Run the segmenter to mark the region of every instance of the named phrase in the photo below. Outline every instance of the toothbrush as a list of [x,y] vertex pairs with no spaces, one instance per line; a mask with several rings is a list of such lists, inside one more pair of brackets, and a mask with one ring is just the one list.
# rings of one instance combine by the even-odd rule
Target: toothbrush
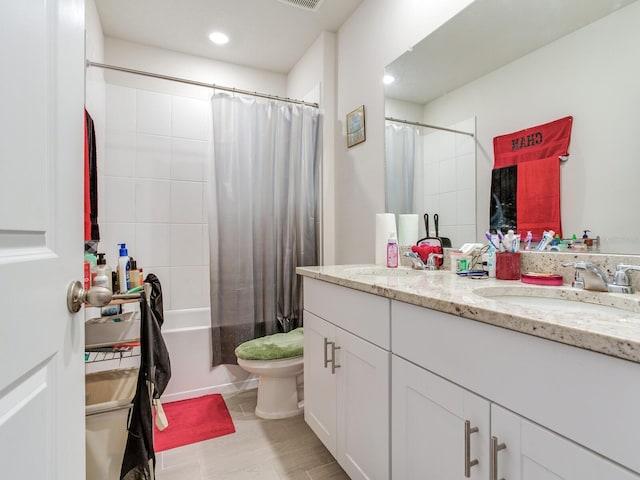
[[499,249],[500,252],[504,252],[505,248],[504,247],[503,241],[504,243],[504,236],[499,228],[497,231],[498,240],[500,248]]
[[491,245],[492,245],[494,249],[498,251],[499,250],[493,242],[491,233],[488,230],[485,234],[485,236],[488,240]]
[[528,231],[526,236],[525,239],[525,250],[529,250],[531,246],[532,236],[532,232],[530,231]]

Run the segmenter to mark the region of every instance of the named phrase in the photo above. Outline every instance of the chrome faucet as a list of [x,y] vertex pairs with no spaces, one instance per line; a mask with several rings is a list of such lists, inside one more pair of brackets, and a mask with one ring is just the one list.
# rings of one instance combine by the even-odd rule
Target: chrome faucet
[[585,275],[581,276],[576,273],[575,279],[572,285],[577,288],[583,288],[587,290],[604,291],[615,293],[633,293],[634,289],[631,285],[627,272],[629,270],[640,270],[640,266],[620,264],[617,266],[611,282],[609,282],[604,272],[597,266],[589,262],[569,262],[561,264],[564,266],[573,266],[577,271],[581,270],[594,275]]
[[443,254],[439,254],[435,253],[431,253],[430,252],[427,260],[426,269],[429,270],[437,270],[436,260],[434,259],[439,258],[443,259]]
[[414,252],[405,252],[404,255],[410,259],[412,263],[412,268],[414,269],[423,270],[427,267],[425,265],[418,255]]

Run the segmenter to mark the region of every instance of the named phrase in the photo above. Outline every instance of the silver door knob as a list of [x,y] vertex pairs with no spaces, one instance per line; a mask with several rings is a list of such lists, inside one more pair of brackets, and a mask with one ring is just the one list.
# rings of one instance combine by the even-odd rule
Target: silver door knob
[[106,305],[112,300],[112,292],[107,287],[97,286],[92,287],[88,290],[84,290],[82,283],[78,281],[72,281],[69,285],[67,292],[67,305],[68,309],[71,313],[75,313],[79,311],[83,303],[87,302],[89,304],[94,307],[101,307]]

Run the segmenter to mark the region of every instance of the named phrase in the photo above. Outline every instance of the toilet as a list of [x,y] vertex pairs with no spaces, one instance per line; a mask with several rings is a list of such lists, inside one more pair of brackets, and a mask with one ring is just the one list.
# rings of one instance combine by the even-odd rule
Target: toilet
[[303,412],[302,392],[304,387],[298,384],[298,378],[303,374],[303,329],[299,328],[287,333],[279,333],[244,342],[236,348],[235,353],[240,367],[249,372],[259,376],[257,403],[255,411],[256,416],[266,419],[279,419],[295,416]]

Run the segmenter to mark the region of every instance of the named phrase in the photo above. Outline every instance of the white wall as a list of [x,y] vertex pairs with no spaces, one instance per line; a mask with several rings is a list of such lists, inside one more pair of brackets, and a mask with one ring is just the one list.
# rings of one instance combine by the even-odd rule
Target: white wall
[[541,124],[569,115],[574,116],[569,161],[561,166],[561,197],[563,232],[567,237],[574,233],[580,236],[585,227],[601,237],[603,252],[635,252],[640,241],[640,224],[632,219],[639,205],[637,183],[640,173],[638,158],[637,136],[640,131],[640,64],[637,59],[640,48],[640,37],[637,32],[640,24],[640,2],[636,2],[612,14],[432,102],[426,107],[426,123],[447,124],[477,114],[478,151],[477,210],[479,240],[488,228],[491,172],[493,165],[493,137]]
[[336,87],[336,34],[328,32],[323,32],[291,71],[288,76],[287,96],[291,98],[307,99],[307,93],[316,86],[320,87],[317,100],[319,104],[322,121],[322,156],[321,169],[322,175],[321,208],[322,231],[320,242],[320,264],[335,264],[335,163],[335,148],[336,126],[335,109]]
[[[418,2],[414,0],[365,0],[338,32],[337,59],[337,105],[336,112],[339,131],[336,142],[335,181],[336,209],[336,263],[374,263],[375,214],[385,211],[384,181],[384,125],[385,105],[382,78],[385,66],[470,3],[473,0],[446,0]],[[365,104],[366,126],[366,141],[350,149],[346,148],[345,115],[362,104]]]

